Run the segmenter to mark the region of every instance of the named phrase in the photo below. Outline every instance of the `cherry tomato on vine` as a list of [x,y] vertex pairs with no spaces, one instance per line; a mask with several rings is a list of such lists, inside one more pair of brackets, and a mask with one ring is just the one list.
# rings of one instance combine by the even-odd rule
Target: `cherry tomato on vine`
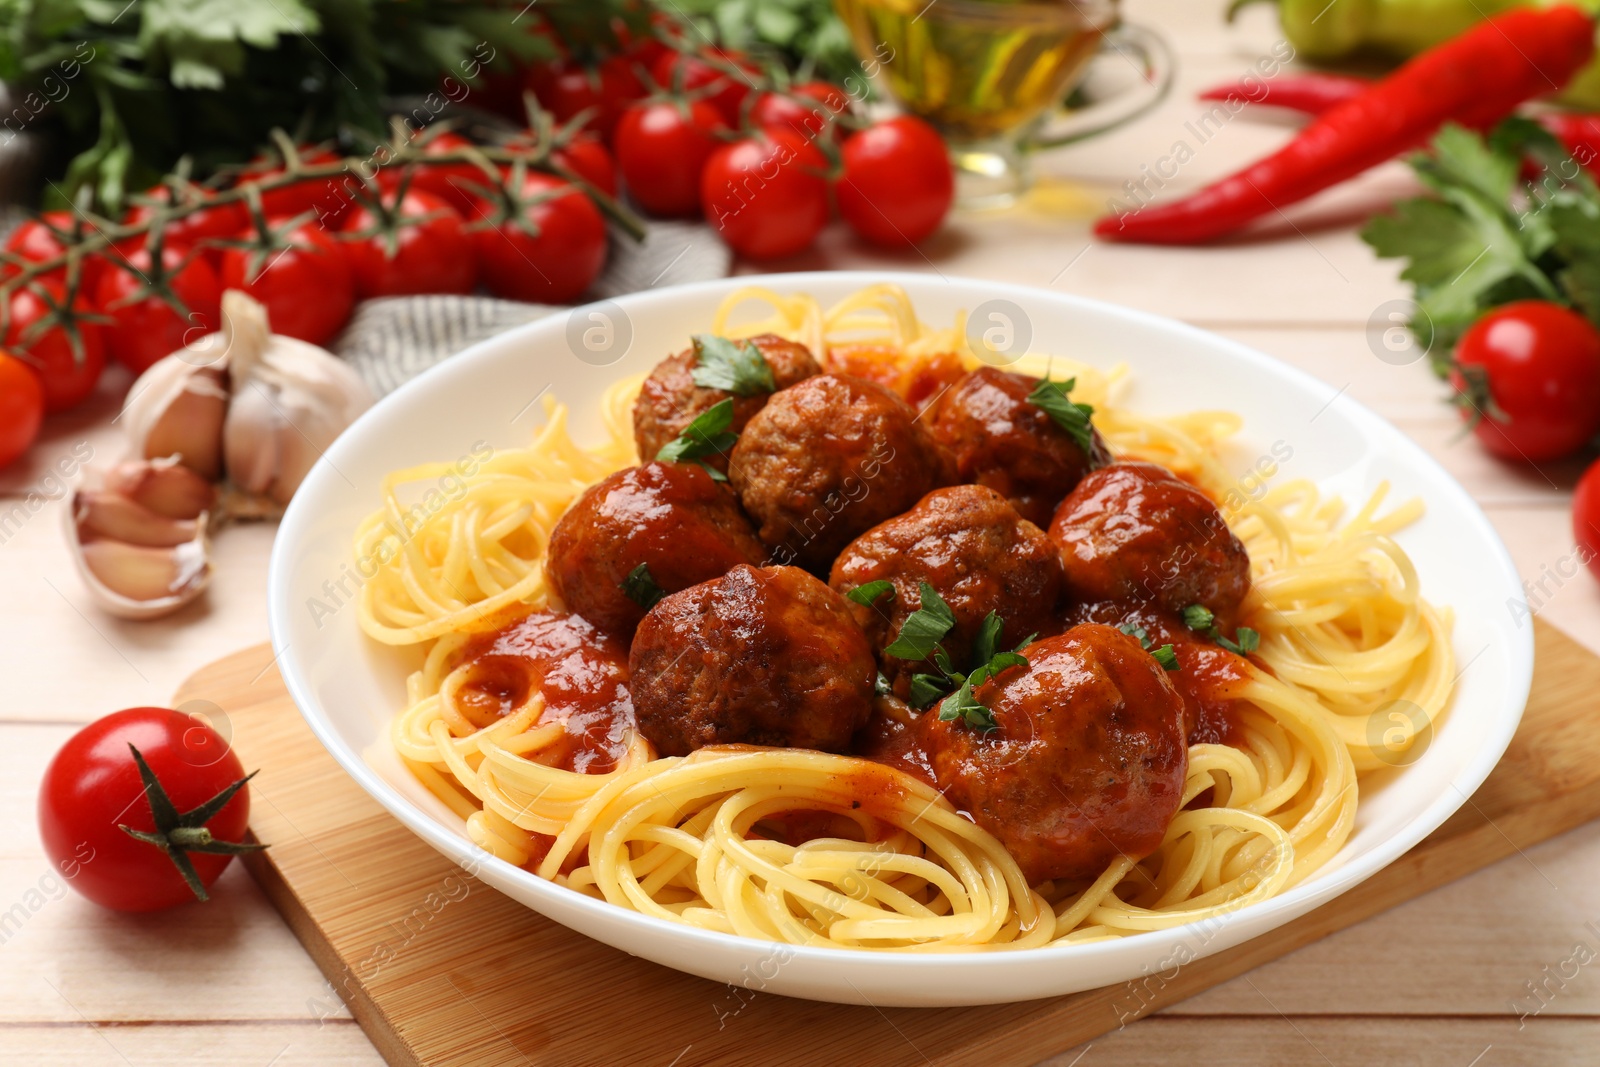
[[[587,290],[603,269],[608,248],[605,221],[591,200],[576,187],[550,175],[529,170],[513,196],[528,229],[515,219],[503,219],[488,227],[470,231],[478,252],[483,281],[490,291],[503,298],[533,302],[563,303],[572,301]],[[496,206],[480,202],[478,209],[480,219],[495,219]]]
[[[248,828],[249,798],[240,761],[223,737],[201,718],[165,708],[139,707],[116,712],[89,724],[69,738],[45,770],[37,807],[41,836],[50,861],[71,886],[93,902],[119,911],[151,911],[195,900],[197,893],[161,845],[130,835],[121,825],[148,836],[163,835],[192,867],[199,887],[212,886],[234,857],[227,845],[239,842]],[[136,749],[177,814],[194,812],[240,782],[240,787],[209,817],[192,825],[161,826],[166,820],[153,809],[132,750]]]
[[9,353],[0,352],[0,469],[24,455],[37,437],[43,420],[45,400],[43,386],[34,370]]
[[1574,537],[1582,558],[1593,575],[1600,580],[1600,460],[1588,467],[1577,485],[1572,506],[1572,522]]
[[566,167],[598,189],[614,198],[618,192],[617,166],[611,153],[596,136],[580,132],[551,153],[551,161]]
[[[223,253],[220,272],[223,289],[241,289],[266,307],[272,331],[320,345],[331,339],[346,323],[354,305],[354,290],[349,262],[339,242],[327,234],[316,221],[306,221],[285,235],[290,245],[260,255],[255,248],[228,248]],[[267,220],[274,229],[287,220]]]
[[[328,228],[335,227],[349,209],[353,200],[346,183],[357,179],[341,175],[317,179],[307,179],[262,194],[263,209],[268,216],[290,217],[312,210]],[[246,168],[244,176],[252,180],[275,178],[285,173],[281,157],[276,153],[269,157],[259,157]],[[303,164],[319,166],[337,162],[342,158],[329,149],[312,146],[300,146],[297,150]]]
[[623,110],[647,93],[634,68],[634,61],[626,55],[615,55],[604,60],[594,67],[588,67],[566,59],[551,60],[529,68],[526,85],[534,94],[543,108],[551,113],[558,123],[566,124],[585,110],[594,109],[594,114],[585,123],[608,142]]
[[[46,413],[56,413],[75,407],[92,393],[105,367],[105,355],[100,327],[92,322],[80,320],[74,324],[79,342],[76,346],[62,325],[50,325],[38,331],[34,326],[52,313],[51,304],[65,304],[65,292],[61,282],[47,276],[13,294],[10,303],[10,320],[3,344],[5,348],[35,371],[43,387]],[[80,312],[88,309],[88,301],[80,296],[73,309]],[[35,287],[45,289],[49,300],[34,291]]]
[[[182,249],[194,247],[204,241],[231,237],[243,231],[249,224],[248,212],[241,202],[227,202],[212,208],[201,208],[181,218],[171,220],[164,226],[163,243],[169,247]],[[123,225],[143,224],[155,211],[151,206],[140,204],[131,208],[123,218]],[[170,202],[172,191],[164,186],[147,191],[145,195]],[[145,246],[145,239],[141,237],[118,245],[126,253]],[[205,200],[214,197],[214,193],[206,190],[200,194]],[[218,250],[213,248],[206,253],[214,261]]]
[[665,217],[687,217],[701,213],[701,180],[707,162],[722,142],[716,134],[729,128],[719,112],[708,102],[697,100],[688,102],[661,101],[638,104],[626,110],[616,130],[615,143],[618,164],[632,200],[648,214]]
[[850,98],[843,89],[825,82],[811,81],[792,86],[788,95],[769,92],[762,93],[751,109],[751,123],[763,129],[786,128],[807,137],[816,138],[826,127],[830,118],[848,110]]
[[101,276],[92,301],[97,311],[113,320],[102,328],[104,346],[109,354],[138,376],[159,360],[201,336],[220,329],[221,281],[207,260],[182,247],[163,246],[165,282],[187,310],[181,314],[167,299],[149,290],[144,282],[151,272],[152,257],[147,247],[137,248],[124,258],[130,270],[111,264]]
[[478,271],[477,255],[470,236],[464,231],[461,217],[444,199],[414,188],[396,206],[393,192],[384,195],[384,206],[399,217],[390,225],[367,206],[359,203],[343,222],[343,248],[349,260],[357,298],[435,293],[469,293],[476,283]]
[[[470,162],[413,167],[409,189],[427,192],[442,198],[463,215],[471,213],[476,199],[474,188],[488,184],[490,179],[481,168]],[[472,146],[473,142],[461,135],[445,129],[431,135],[422,147],[423,154],[431,156],[448,155]],[[401,167],[386,167],[379,170],[377,178],[380,189],[387,193],[398,187],[403,171]]]
[[[54,230],[72,232],[75,216],[71,211],[48,211],[36,218],[25,219],[9,235],[4,246],[5,250],[32,262],[43,262],[64,255],[67,245],[56,236]],[[103,258],[98,255],[91,255],[84,258],[80,273],[82,291],[91,291],[105,265]],[[65,267],[50,273],[50,277],[65,279]],[[93,233],[94,227],[89,222],[82,222],[84,233]]]
[[675,51],[660,55],[651,69],[652,78],[661,86],[675,90],[681,85],[682,91],[694,93],[706,90],[702,98],[714,106],[730,126],[736,127],[741,123],[743,103],[761,76],[761,71],[740,52],[714,48],[711,53],[723,62],[731,64],[747,73],[748,78],[725,72],[696,56]]
[[1451,381],[1458,394],[1462,415],[1486,450],[1502,458],[1532,462],[1554,460],[1575,452],[1600,431],[1600,331],[1578,312],[1544,301],[1524,300],[1496,308],[1475,322],[1458,341]]
[[723,146],[712,155],[703,172],[701,195],[706,219],[736,252],[753,259],[771,259],[795,254],[809,247],[828,220],[828,190],[823,174],[828,164],[820,151],[807,138],[782,128]]
[[897,248],[917,243],[937,230],[950,209],[954,196],[954,177],[944,140],[930,125],[912,116],[899,116],[876,124],[849,137],[842,147],[842,173],[834,187],[840,214],[856,233],[876,244]]

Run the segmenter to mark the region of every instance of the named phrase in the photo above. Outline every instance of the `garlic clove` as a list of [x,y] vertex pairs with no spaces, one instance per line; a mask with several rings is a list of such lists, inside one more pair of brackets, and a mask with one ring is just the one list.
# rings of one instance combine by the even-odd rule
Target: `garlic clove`
[[175,455],[160,459],[125,462],[105,475],[105,489],[124,496],[161,516],[172,519],[192,520],[209,510],[216,502],[217,494],[215,486],[207,479],[181,464]]
[[130,545],[159,548],[172,548],[196,539],[199,523],[194,519],[174,519],[158,514],[126,496],[111,491],[78,491],[74,496],[75,520],[82,536],[113,540]]
[[99,606],[111,614],[130,619],[149,619],[172,613],[195,599],[209,583],[211,569],[203,538],[170,548],[133,545],[111,540],[90,541],[79,546],[76,558],[85,581]]
[[[212,482],[220,478],[223,470],[222,433],[230,396],[225,349],[196,356],[193,351],[209,339],[222,337],[213,333],[185,349],[154,364],[132,385],[122,416],[136,455],[151,460],[176,455],[182,464]],[[216,361],[207,365],[189,361],[206,357]]]
[[371,393],[350,366],[320,347],[292,338],[270,334],[265,308],[242,292],[230,291],[223,295],[223,314],[231,337],[230,366],[234,394],[223,431],[224,456],[229,478],[241,491],[286,505],[311,468],[342,431],[373,403]]

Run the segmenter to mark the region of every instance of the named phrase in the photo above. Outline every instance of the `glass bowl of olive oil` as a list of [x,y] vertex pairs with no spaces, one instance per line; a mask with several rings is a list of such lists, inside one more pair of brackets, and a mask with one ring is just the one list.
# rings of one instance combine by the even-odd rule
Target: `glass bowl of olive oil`
[[[947,139],[958,174],[958,195],[963,206],[994,206],[1013,202],[1031,183],[1028,154],[1039,149],[1075,142],[1119,126],[1155,106],[1170,87],[1172,64],[1169,50],[1154,32],[1119,21],[1116,0],[834,0],[858,53],[876,69],[878,81],[906,110],[930,122]],[[1065,109],[1063,103],[1083,81],[1097,56],[1118,55],[1137,68],[1141,86],[1084,106]]]

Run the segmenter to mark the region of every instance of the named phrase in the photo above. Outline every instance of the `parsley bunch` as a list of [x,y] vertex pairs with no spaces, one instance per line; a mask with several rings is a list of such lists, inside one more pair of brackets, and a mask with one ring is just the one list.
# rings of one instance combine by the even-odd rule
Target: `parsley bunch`
[[809,70],[841,85],[865,85],[861,65],[853,52],[849,32],[835,10],[832,0],[674,0],[669,4],[662,0],[660,7],[671,13],[689,16],[699,34],[731,49],[775,53],[800,69],[803,78]]
[[[1360,234],[1380,257],[1408,259],[1401,277],[1414,285],[1418,310],[1409,324],[1419,343],[1427,347],[1434,370],[1444,377],[1451,368],[1451,353],[1460,335],[1489,308],[1531,297],[1571,307],[1600,324],[1600,194],[1593,180],[1550,133],[1533,121],[1513,117],[1484,137],[1458,126],[1447,126],[1435,137],[1428,154],[1416,157],[1410,165],[1434,195],[1404,201],[1390,214],[1373,219]],[[1522,167],[1529,158],[1541,169],[1537,182],[1522,181]]]
[[[931,657],[941,674],[915,673],[910,682],[910,703],[919,710],[941,700],[938,713],[940,721],[958,721],[985,734],[999,728],[992,710],[976,699],[975,690],[1001,672],[1013,666],[1028,666],[1028,661],[1021,653],[1037,635],[1030,635],[1010,650],[999,648],[1005,622],[993,611],[984,618],[974,643],[970,666],[965,671],[959,670],[941,643],[956,623],[952,610],[930,583],[919,583],[920,607],[905,620],[895,641],[886,648],[884,654],[909,661],[922,661]],[[846,596],[858,603],[872,607],[882,595],[894,596],[892,583],[880,579],[852,589]]]

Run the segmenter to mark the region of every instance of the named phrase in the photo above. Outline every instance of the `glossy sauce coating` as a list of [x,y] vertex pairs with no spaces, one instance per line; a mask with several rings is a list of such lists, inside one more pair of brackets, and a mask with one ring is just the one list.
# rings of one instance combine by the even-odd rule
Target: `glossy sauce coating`
[[952,803],[1004,843],[1031,884],[1050,879],[1088,880],[1099,875],[1119,856],[1141,859],[1157,848],[1180,805],[1188,765],[1183,706],[1165,672],[1134,638],[1108,627],[1088,623],[1027,648],[1028,666],[1011,668],[977,690],[977,698],[992,710],[1000,728],[985,734],[959,721],[943,722],[932,712],[919,720],[923,744],[938,783]]
[[639,728],[662,755],[683,755],[708,745],[753,744],[843,752],[867,718],[872,706],[875,665],[871,650],[843,599],[811,575],[792,567],[756,568],[740,564],[721,577],[664,598],[646,616],[635,635],[629,662]]
[[456,692],[456,705],[475,727],[486,727],[525,703],[536,688],[545,701],[538,724],[563,723],[567,735],[563,744],[539,758],[542,763],[580,773],[608,773],[626,752],[635,717],[628,685],[627,654],[622,645],[576,615],[538,611],[494,633],[477,636],[463,648],[457,668],[466,670],[465,681]]
[[920,410],[926,407],[967,373],[955,353],[935,353],[924,357],[903,361],[900,349],[888,345],[846,343],[829,346],[825,361],[827,371],[868,379],[887,387]]
[[671,593],[721,575],[737,563],[760,563],[767,552],[729,490],[697,465],[686,463],[650,463],[616,472],[587,489],[559,520],[552,534],[547,559],[547,576],[566,607],[606,630],[626,639],[644,616],[645,608],[624,591],[623,583],[638,565],[646,565],[659,588]]
[[1058,631],[1063,582],[1058,550],[1041,529],[1022,518],[1000,494],[979,485],[962,485],[930,492],[914,508],[867,531],[847,546],[834,563],[829,584],[842,594],[873,580],[889,580],[895,588],[868,607],[852,603],[851,608],[880,658],[880,667],[903,699],[908,695],[911,674],[936,670],[931,661],[911,661],[883,655],[883,650],[897,639],[908,617],[921,607],[920,582],[930,584],[949,606],[956,623],[940,644],[962,670],[970,663],[973,643],[987,614],[996,611],[1005,622],[1000,646],[1011,647],[1029,635]]
[[1156,464],[1123,461],[1088,474],[1059,506],[1049,529],[1050,536],[1061,548],[1068,590],[1077,601],[1138,600],[1176,613],[1197,602],[1213,611],[1228,629],[1251,585],[1249,556],[1212,501],[1200,490]]
[[1215,743],[1238,747],[1243,741],[1240,692],[1250,679],[1245,670],[1246,659],[1226,650],[1206,636],[1187,629],[1180,617],[1137,602],[1107,602],[1076,606],[1069,615],[1073,623],[1094,622],[1117,627],[1126,626],[1144,629],[1153,647],[1172,643],[1181,668],[1167,675],[1184,701],[1188,744]]
[[729,475],[743,505],[777,560],[824,574],[842,548],[867,529],[910,508],[929,491],[951,481],[950,464],[916,421],[916,412],[907,402],[877,383],[842,375],[817,375],[778,393],[747,424],[732,452]]
[[1087,473],[1110,462],[1109,452],[1097,431],[1092,431],[1093,448],[1086,452],[1045,411],[1026,400],[1040,379],[985,366],[966,375],[944,394],[929,411],[929,431],[954,459],[959,479],[990,487],[1009,499],[1023,516],[1041,527],[1048,527],[1056,507]]
[[[733,433],[741,431],[750,418],[766,404],[770,395],[737,396],[721,389],[705,388],[695,384],[691,376],[698,363],[693,347],[662,360],[643,384],[633,411],[635,441],[642,461],[654,460],[661,448],[679,436],[694,419],[721,401],[732,398],[734,405]],[[821,372],[821,368],[807,347],[769,333],[749,339],[762,353],[780,390]],[[727,456],[707,456],[706,461],[725,474],[728,468]]]

